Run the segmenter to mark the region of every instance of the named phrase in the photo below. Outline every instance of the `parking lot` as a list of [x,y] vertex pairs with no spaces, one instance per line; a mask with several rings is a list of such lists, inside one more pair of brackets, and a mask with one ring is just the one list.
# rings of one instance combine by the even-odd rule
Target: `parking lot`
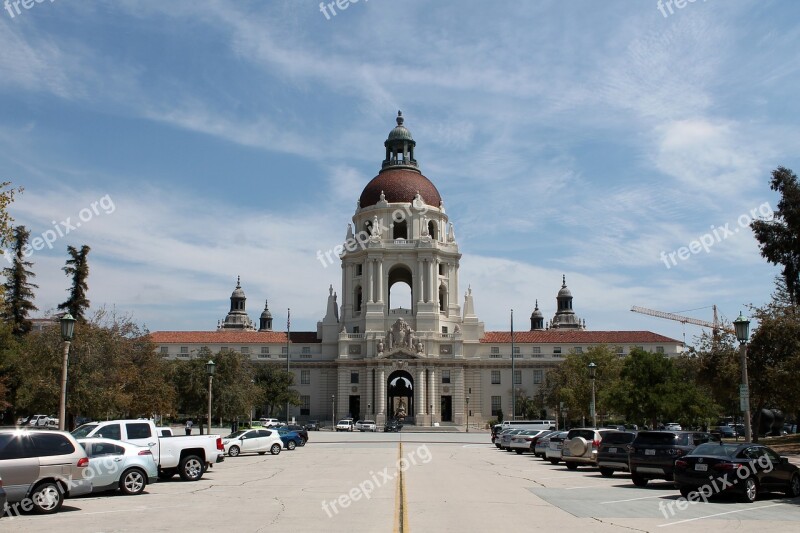
[[56,515],[5,517],[0,521],[0,529],[11,531],[109,531],[173,530],[216,531],[233,527],[241,531],[291,530],[296,531],[487,531],[499,528],[548,528],[559,531],[680,530],[796,531],[800,516],[800,499],[789,500],[780,495],[766,495],[751,505],[730,499],[688,504],[684,510],[677,507],[678,493],[669,482],[654,481],[644,488],[635,487],[626,474],[604,479],[595,469],[584,468],[574,471],[532,457],[497,450],[489,441],[488,433],[345,433],[313,432],[306,447],[277,455],[245,455],[226,459],[197,482],[172,481],[155,483],[139,496],[95,495],[67,500],[61,512]]

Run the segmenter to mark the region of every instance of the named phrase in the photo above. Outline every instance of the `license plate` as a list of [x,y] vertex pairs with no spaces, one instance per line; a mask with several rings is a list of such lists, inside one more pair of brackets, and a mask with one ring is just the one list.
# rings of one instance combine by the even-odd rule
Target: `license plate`
[[704,472],[708,470],[708,465],[706,464],[696,464],[695,466],[695,470],[698,471]]
[[617,448],[615,447],[611,448],[609,448],[608,451],[610,453],[617,453]]
[[651,455],[649,456],[655,455],[655,450],[653,449],[646,449],[645,451],[645,455]]

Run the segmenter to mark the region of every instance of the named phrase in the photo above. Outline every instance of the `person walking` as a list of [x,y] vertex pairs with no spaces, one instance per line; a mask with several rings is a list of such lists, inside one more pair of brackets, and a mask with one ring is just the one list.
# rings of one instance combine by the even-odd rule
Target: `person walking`
[[187,436],[192,434],[193,423],[191,419],[188,419],[186,423],[185,430]]

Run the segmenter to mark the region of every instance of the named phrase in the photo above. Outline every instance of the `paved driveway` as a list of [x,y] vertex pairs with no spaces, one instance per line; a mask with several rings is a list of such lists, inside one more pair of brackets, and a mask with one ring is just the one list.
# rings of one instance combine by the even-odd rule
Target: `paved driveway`
[[366,532],[397,531],[434,532],[444,531],[463,532],[495,530],[500,522],[504,530],[550,529],[558,532],[649,531],[704,531],[726,529],[741,531],[796,531],[800,520],[800,499],[790,500],[776,494],[748,505],[729,500],[687,504],[685,510],[678,507],[679,494],[667,482],[653,482],[645,488],[636,488],[625,474],[603,479],[596,470],[580,468],[577,472],[527,456],[501,451],[490,444],[488,433],[430,434],[337,433],[314,432],[307,446],[275,455],[247,455],[227,459],[198,482],[188,483],[177,480],[153,484],[141,496],[96,495],[68,500],[59,514],[48,516],[31,515],[0,520],[0,530],[27,531],[220,531],[233,528],[238,531],[321,531]]

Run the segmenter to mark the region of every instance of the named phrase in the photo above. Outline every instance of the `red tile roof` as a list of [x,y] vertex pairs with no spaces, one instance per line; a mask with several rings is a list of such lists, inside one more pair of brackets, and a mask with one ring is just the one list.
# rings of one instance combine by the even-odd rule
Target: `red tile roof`
[[[593,331],[579,330],[575,331],[554,329],[550,330],[524,331],[514,332],[514,339],[516,343],[546,343],[550,344],[561,343],[604,344],[641,344],[664,343],[682,343],[680,341],[648,331]],[[511,343],[511,331],[488,331],[480,341],[482,343]]]
[[[159,331],[150,333],[150,341],[156,344],[175,344],[179,343],[190,344],[242,344],[265,343],[286,343],[286,332],[266,332],[250,331],[218,330],[216,331]],[[316,332],[291,332],[290,337],[292,343],[319,343]]]
[[386,200],[391,203],[402,202],[411,202],[419,192],[425,204],[438,208],[441,202],[441,197],[436,187],[430,180],[420,173],[410,169],[392,169],[382,171],[366,185],[360,197],[360,204],[362,208],[377,204],[380,199],[380,193],[384,192]]

